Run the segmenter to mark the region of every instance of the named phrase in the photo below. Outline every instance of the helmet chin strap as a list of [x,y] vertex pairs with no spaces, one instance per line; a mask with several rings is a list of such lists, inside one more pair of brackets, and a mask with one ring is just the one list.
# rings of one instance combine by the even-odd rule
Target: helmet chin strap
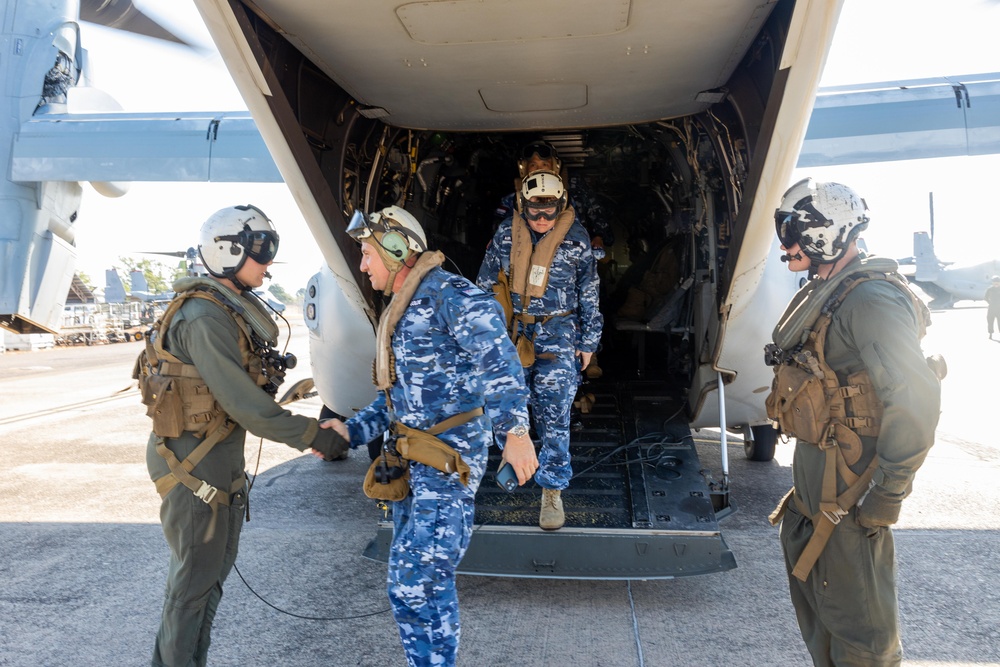
[[236,276],[237,270],[232,268],[228,268],[223,271],[224,277],[231,281],[240,293],[250,291],[250,287],[242,283]]
[[376,247],[378,254],[388,272],[388,278],[387,283],[383,291],[384,296],[387,298],[391,297],[393,293],[394,283],[397,276],[403,267],[403,263],[394,258],[390,259],[387,252],[383,250],[379,243]]
[[386,286],[383,291],[383,294],[388,298],[393,295],[393,289],[395,280],[401,268],[397,263],[397,268],[393,269],[389,269],[388,280]]

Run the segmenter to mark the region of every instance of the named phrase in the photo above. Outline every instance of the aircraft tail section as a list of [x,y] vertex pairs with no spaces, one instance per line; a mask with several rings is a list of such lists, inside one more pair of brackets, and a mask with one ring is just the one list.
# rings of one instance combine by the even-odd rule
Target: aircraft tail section
[[109,269],[105,271],[105,303],[124,303],[126,300],[126,293],[124,285],[116,269]]
[[935,253],[932,240],[929,234],[923,231],[914,233],[914,254],[916,270],[915,277],[915,281],[933,281],[938,279],[941,266],[941,262],[937,257]]
[[149,292],[149,286],[143,271],[130,271],[130,280],[132,291]]

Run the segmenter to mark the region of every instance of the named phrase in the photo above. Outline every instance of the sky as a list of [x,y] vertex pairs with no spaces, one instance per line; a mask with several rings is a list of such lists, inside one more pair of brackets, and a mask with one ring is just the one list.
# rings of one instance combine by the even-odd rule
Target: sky
[[[293,294],[319,269],[322,259],[285,184],[181,183],[134,182],[125,197],[108,200],[86,184],[77,225],[78,269],[102,284],[104,272],[123,255],[161,259],[138,252],[183,250],[196,244],[198,227],[212,212],[228,206],[251,203],[264,210],[277,226],[282,241],[272,280]],[[872,221],[864,236],[870,250],[882,256],[901,257],[912,255],[912,232],[929,230],[929,194],[933,192],[936,247],[940,258],[964,263],[1000,256],[1000,219],[988,196],[999,188],[1000,156],[965,157],[798,169],[791,182],[810,175],[820,181],[836,181],[852,186],[869,204]],[[1000,71],[1000,53],[995,36],[1000,23],[1000,1],[988,0],[846,0],[820,84],[826,86]],[[126,111],[242,111],[246,107],[212,45],[191,0],[134,0],[146,11],[205,47],[197,49],[158,43],[85,24],[82,30],[83,45],[90,53],[94,83],[112,95]]]

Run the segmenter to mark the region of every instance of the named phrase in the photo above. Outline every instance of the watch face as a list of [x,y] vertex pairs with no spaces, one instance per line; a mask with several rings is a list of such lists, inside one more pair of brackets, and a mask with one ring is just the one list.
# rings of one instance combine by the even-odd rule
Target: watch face
[[528,434],[528,427],[522,424],[519,424],[510,430],[510,433],[517,437],[522,437]]

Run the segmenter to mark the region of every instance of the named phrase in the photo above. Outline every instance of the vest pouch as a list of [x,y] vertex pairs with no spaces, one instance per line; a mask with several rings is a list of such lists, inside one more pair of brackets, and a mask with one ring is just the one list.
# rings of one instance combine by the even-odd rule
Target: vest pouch
[[851,417],[858,418],[867,418],[867,425],[854,424],[851,429],[861,436],[878,436],[880,431],[881,419],[884,412],[884,405],[878,396],[866,370],[863,370],[848,377],[847,384],[851,386],[857,386],[861,392],[846,399],[847,414]]
[[142,403],[147,406],[147,416],[151,417],[153,422],[153,432],[158,436],[166,438],[175,438],[181,436],[184,430],[184,412],[181,397],[174,383],[176,378],[153,374],[140,379],[140,387],[142,395]]
[[515,342],[515,346],[522,366],[526,368],[532,366],[535,362],[535,350],[533,340],[522,334],[518,334]]
[[[210,422],[222,413],[222,412],[208,386],[201,379],[185,378],[177,378],[177,382],[185,384],[181,392],[184,422],[183,426],[184,430],[193,431],[202,435],[207,428]],[[178,387],[176,381],[174,386]]]
[[790,365],[782,365],[776,368],[776,375],[771,392],[766,401],[766,408],[769,417],[778,422],[781,432],[803,441],[816,444],[820,442],[830,416],[822,381],[814,375],[796,366]]
[[859,436],[855,431],[840,423],[834,423],[832,434],[837,443],[845,462],[849,467],[853,467],[860,460],[863,448],[863,444]]
[[[384,462],[382,454],[373,460],[365,476],[363,483],[363,490],[366,496],[373,499],[398,502],[406,498],[409,493],[409,467],[407,462],[396,456],[386,453]],[[392,467],[400,467],[402,472],[398,477],[388,480],[388,484],[379,481],[380,474],[379,467],[382,466],[384,475],[386,461]]]

